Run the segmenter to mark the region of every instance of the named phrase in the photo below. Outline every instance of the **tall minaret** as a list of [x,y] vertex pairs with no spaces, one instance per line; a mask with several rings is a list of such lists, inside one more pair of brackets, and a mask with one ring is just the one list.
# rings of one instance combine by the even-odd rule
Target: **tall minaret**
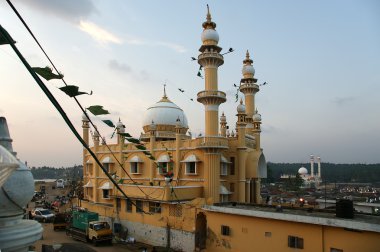
[[310,159],[311,171],[311,175],[310,173],[311,177],[314,177],[314,155],[310,155]]
[[321,178],[321,159],[318,155],[317,159],[318,167],[318,178]]
[[[205,91],[200,91],[197,95],[197,101],[203,104],[205,108],[205,135],[202,147],[205,152],[205,170],[204,195],[209,204],[219,202],[220,198],[220,168],[221,150],[228,148],[225,146],[225,137],[219,136],[219,120],[218,116],[219,104],[226,102],[226,94],[223,92],[218,90],[218,67],[224,63],[223,57],[219,52],[223,49],[218,46],[219,36],[216,30],[215,31],[216,24],[211,21],[211,16],[207,5],[207,16],[206,20],[202,25],[204,29],[201,36],[202,41],[202,45],[199,50],[198,63],[204,68],[205,82]],[[219,141],[219,143],[215,145],[215,141]]]
[[197,96],[197,101],[201,103],[205,106],[205,136],[217,136],[219,132],[219,121],[218,114],[219,104],[226,102],[226,94],[218,90],[218,67],[224,63],[223,57],[219,52],[223,49],[218,46],[219,36],[215,29],[216,25],[213,21],[212,23],[210,13],[208,8],[207,19],[202,25],[204,29],[202,33],[201,38],[203,43],[199,50],[201,53],[198,57],[198,63],[204,68],[205,76],[205,90],[198,93]]
[[[246,56],[246,57],[242,64],[244,64],[242,70],[243,77],[241,80],[240,86],[240,90],[245,96],[246,114],[247,114],[246,118],[247,126],[248,129],[252,129],[254,110],[255,112],[255,95],[259,90],[259,85],[256,84],[257,80],[257,79],[254,78],[255,70],[253,66],[252,65],[253,61],[250,57],[248,50],[247,49]],[[248,135],[253,133],[248,131]]]

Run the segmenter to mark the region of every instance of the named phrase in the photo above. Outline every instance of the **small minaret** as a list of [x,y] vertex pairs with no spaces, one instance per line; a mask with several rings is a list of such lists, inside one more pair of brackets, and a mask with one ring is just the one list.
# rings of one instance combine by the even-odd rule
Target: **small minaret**
[[247,149],[245,140],[246,128],[247,123],[245,122],[246,118],[246,108],[243,103],[243,100],[241,99],[239,104],[237,108],[237,115],[238,119],[236,123],[236,126],[238,134],[238,144],[237,148],[238,164],[238,174],[239,180],[238,189],[239,187],[238,194],[238,201],[241,202],[246,202],[246,156],[247,154],[246,149]]
[[259,151],[261,150],[260,136],[261,132],[261,116],[258,112],[257,107],[255,113],[252,118],[253,122],[253,130],[252,132],[255,137],[256,145],[256,150]]
[[218,113],[220,104],[226,102],[226,94],[223,92],[218,90],[218,67],[224,63],[223,57],[220,53],[222,48],[218,46],[219,36],[216,30],[215,31],[216,25],[211,19],[211,15],[207,4],[207,14],[206,21],[202,24],[203,30],[201,37],[202,41],[202,45],[199,50],[198,63],[204,68],[205,90],[197,93],[197,101],[203,104],[205,108],[205,135],[203,138],[203,145],[202,147],[206,153],[204,163],[205,161],[205,170],[204,195],[209,204],[220,202],[220,167],[221,151],[227,147],[223,144],[225,141],[220,140],[220,144],[214,145],[215,141],[219,141],[219,122]]
[[318,178],[321,179],[321,159],[318,155],[317,159],[318,167]]
[[310,155],[310,159],[311,171],[311,175],[310,173],[311,177],[314,177],[314,155]]
[[83,112],[82,119],[82,127],[83,131],[82,136],[84,141],[87,145],[88,147],[89,145],[89,128],[90,128],[89,124],[89,120],[86,114],[84,113]]
[[[152,122],[149,129],[150,133],[150,152],[153,157],[154,157],[154,151],[156,143],[156,131],[157,127],[153,120]],[[151,183],[153,183],[153,180],[155,176],[156,169],[156,165],[154,161],[150,159],[150,171],[149,178]]]
[[119,167],[119,168],[115,170],[120,172],[117,175],[121,178],[126,175],[121,166],[123,163],[124,165],[124,158],[125,160],[123,153],[125,140],[125,136],[124,136],[119,133],[125,133],[125,126],[121,121],[119,117],[119,120],[116,125],[117,141],[118,149],[119,149],[118,153]]
[[[259,85],[256,84],[257,80],[257,79],[254,78],[255,70],[253,66],[252,67],[253,61],[250,57],[248,50],[247,49],[245,61],[244,59],[243,61],[243,65],[244,63],[242,70],[243,78],[241,79],[240,86],[240,92],[242,92],[245,96],[246,111],[247,115],[246,117],[246,121],[248,125],[247,128],[252,128],[253,120],[253,116],[255,109],[255,95],[259,90]],[[248,134],[252,134],[252,132],[247,132]]]
[[[175,129],[176,133],[176,139],[175,144],[176,148],[175,153],[175,165],[174,176],[174,180],[177,180],[179,177],[180,165],[181,165],[180,161],[181,153],[180,149],[181,147],[181,138],[182,134],[181,131],[183,127],[181,122],[180,118],[177,118],[176,121],[176,125]],[[179,182],[178,180],[177,182]]]
[[226,137],[227,124],[226,119],[226,115],[225,117],[224,112],[222,112],[222,114],[220,118],[220,125],[221,135],[224,137]]

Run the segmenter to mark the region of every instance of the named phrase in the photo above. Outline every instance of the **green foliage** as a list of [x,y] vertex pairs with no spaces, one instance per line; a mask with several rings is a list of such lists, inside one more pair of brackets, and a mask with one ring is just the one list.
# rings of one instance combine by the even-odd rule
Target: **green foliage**
[[81,92],[79,91],[79,87],[74,85],[66,85],[68,86],[60,87],[59,89],[66,93],[68,96],[73,97],[80,95],[85,94],[91,95],[93,93]]
[[110,113],[106,110],[102,108],[104,107],[100,105],[94,105],[87,108],[87,110],[89,110],[92,114],[96,116],[99,115],[108,114]]
[[45,79],[49,81],[49,80],[54,79],[62,79],[64,76],[62,74],[58,74],[58,75],[53,73],[51,68],[47,66],[47,67],[44,68],[36,67],[31,68],[39,75]]
[[45,167],[47,166],[39,167],[32,167],[31,169],[34,179],[61,179],[80,180],[83,176],[83,166],[79,165],[76,165],[72,167],[63,168]]

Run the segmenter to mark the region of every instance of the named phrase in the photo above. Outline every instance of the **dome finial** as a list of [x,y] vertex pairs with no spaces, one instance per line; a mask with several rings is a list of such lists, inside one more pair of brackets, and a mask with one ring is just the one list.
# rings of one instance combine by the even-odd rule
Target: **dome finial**
[[164,94],[163,98],[166,99],[167,99],[166,90],[166,82],[164,85]]
[[207,18],[206,16],[207,22],[211,22],[211,15],[209,10],[209,6],[207,3]]
[[246,52],[246,59],[249,60],[250,59],[250,55],[248,49]]

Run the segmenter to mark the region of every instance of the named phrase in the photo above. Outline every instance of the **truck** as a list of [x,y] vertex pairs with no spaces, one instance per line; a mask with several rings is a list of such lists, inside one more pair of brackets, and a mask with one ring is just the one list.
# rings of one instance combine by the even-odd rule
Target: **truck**
[[66,235],[71,236],[72,238],[86,242],[92,242],[96,247],[99,242],[106,242],[112,245],[112,231],[109,225],[106,221],[99,221],[99,217],[98,213],[89,211],[85,209],[79,209],[77,210],[73,210],[71,215],[71,219],[67,228],[66,229]]

